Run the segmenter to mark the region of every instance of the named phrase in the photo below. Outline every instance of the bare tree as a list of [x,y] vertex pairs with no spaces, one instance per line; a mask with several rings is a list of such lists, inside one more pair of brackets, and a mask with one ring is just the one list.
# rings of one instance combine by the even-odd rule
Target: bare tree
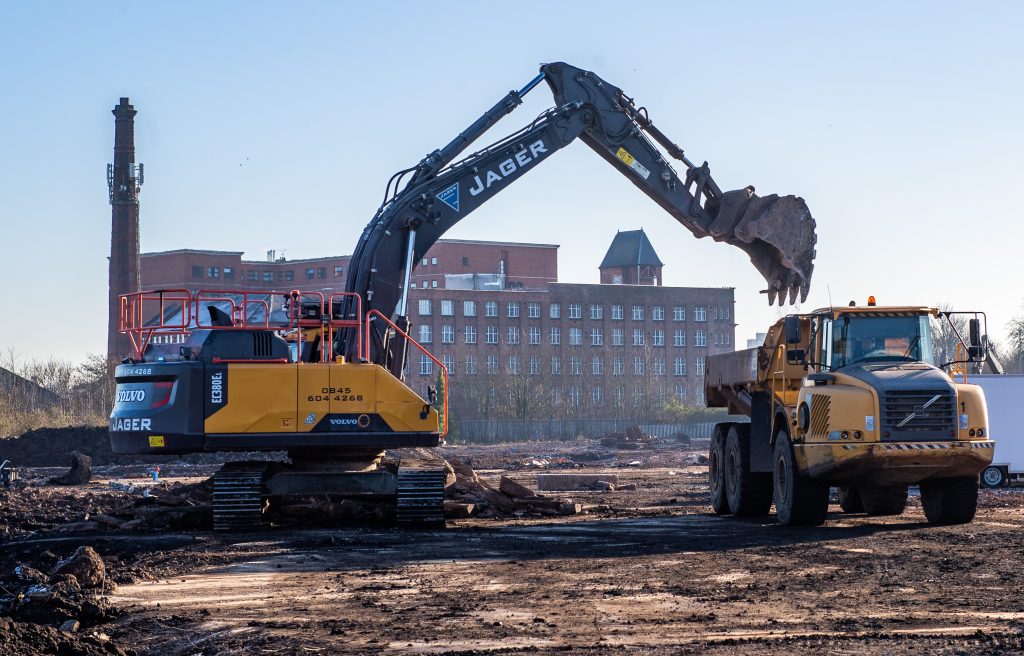
[[[954,315],[946,317],[932,318],[932,348],[934,361],[937,367],[957,359],[957,346],[961,344],[961,340],[958,335],[966,337],[968,328],[968,318],[964,315]],[[938,309],[942,312],[950,312],[953,308],[948,304],[939,304]],[[966,356],[962,352],[960,358]]]

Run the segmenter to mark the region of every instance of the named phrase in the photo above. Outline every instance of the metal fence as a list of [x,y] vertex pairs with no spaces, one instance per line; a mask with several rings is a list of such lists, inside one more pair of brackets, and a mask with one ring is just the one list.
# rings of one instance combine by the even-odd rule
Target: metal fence
[[609,433],[623,433],[629,426],[639,426],[643,432],[659,438],[674,439],[681,434],[693,440],[708,440],[715,424],[724,421],[749,421],[746,417],[723,416],[715,421],[706,421],[660,424],[639,424],[634,420],[601,420],[595,419],[573,420],[471,420],[453,421],[450,427],[449,439],[457,442],[474,443],[521,442],[528,441],[573,440],[579,437],[600,438]]

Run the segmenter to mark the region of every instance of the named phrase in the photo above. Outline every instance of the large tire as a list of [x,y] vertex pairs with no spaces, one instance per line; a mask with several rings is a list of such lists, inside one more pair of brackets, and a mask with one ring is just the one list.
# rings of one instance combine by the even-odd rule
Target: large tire
[[977,476],[925,480],[920,484],[922,504],[928,523],[941,525],[962,524],[972,521],[976,512],[979,487]]
[[861,500],[860,492],[858,486],[853,484],[839,486],[838,491],[839,505],[845,513],[864,513],[864,506]]
[[720,515],[729,514],[730,510],[725,488],[724,471],[724,465],[725,437],[722,430],[725,426],[717,425],[714,429],[711,439],[708,458],[710,497],[711,505],[714,512]]
[[859,485],[859,492],[864,512],[870,516],[889,516],[902,514],[906,507],[908,492],[908,487],[904,485],[890,486],[866,485]]
[[996,466],[988,466],[981,474],[981,484],[987,488],[996,488],[1001,487],[1007,484],[1007,476],[1006,472],[1002,467]]
[[772,503],[772,482],[771,473],[756,473],[750,471],[750,431],[749,424],[736,424],[730,428],[726,436],[724,464],[725,488],[729,506],[734,514],[740,516],[764,516],[769,513]]
[[774,500],[779,521],[782,525],[793,526],[817,526],[823,523],[827,515],[829,496],[829,485],[799,474],[796,470],[792,444],[787,430],[783,426],[776,434],[773,462]]

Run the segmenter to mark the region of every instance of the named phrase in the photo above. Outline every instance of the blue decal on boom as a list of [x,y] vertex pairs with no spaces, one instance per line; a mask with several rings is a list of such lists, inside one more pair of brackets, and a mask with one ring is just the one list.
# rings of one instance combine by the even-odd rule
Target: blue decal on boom
[[459,183],[457,182],[439,193],[438,193],[436,197],[457,212],[459,212]]

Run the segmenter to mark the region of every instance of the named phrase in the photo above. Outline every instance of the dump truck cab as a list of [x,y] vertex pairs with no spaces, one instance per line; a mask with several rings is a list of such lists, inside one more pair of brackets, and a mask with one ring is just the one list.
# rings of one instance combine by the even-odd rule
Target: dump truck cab
[[[977,476],[991,462],[994,444],[989,438],[987,409],[982,389],[966,381],[968,369],[984,360],[983,313],[947,313],[928,307],[878,307],[873,304],[834,308],[783,317],[769,330],[763,347],[709,358],[706,383],[706,403],[751,416],[751,424],[720,424],[712,441],[712,501],[717,511],[739,514],[766,514],[773,500],[783,523],[820,524],[826,517],[829,487],[838,486],[843,510],[874,515],[900,514],[906,505],[907,485],[920,484],[928,520],[939,523],[970,521],[976,508]],[[934,362],[933,331],[937,322],[947,322],[959,339],[950,362]]]

